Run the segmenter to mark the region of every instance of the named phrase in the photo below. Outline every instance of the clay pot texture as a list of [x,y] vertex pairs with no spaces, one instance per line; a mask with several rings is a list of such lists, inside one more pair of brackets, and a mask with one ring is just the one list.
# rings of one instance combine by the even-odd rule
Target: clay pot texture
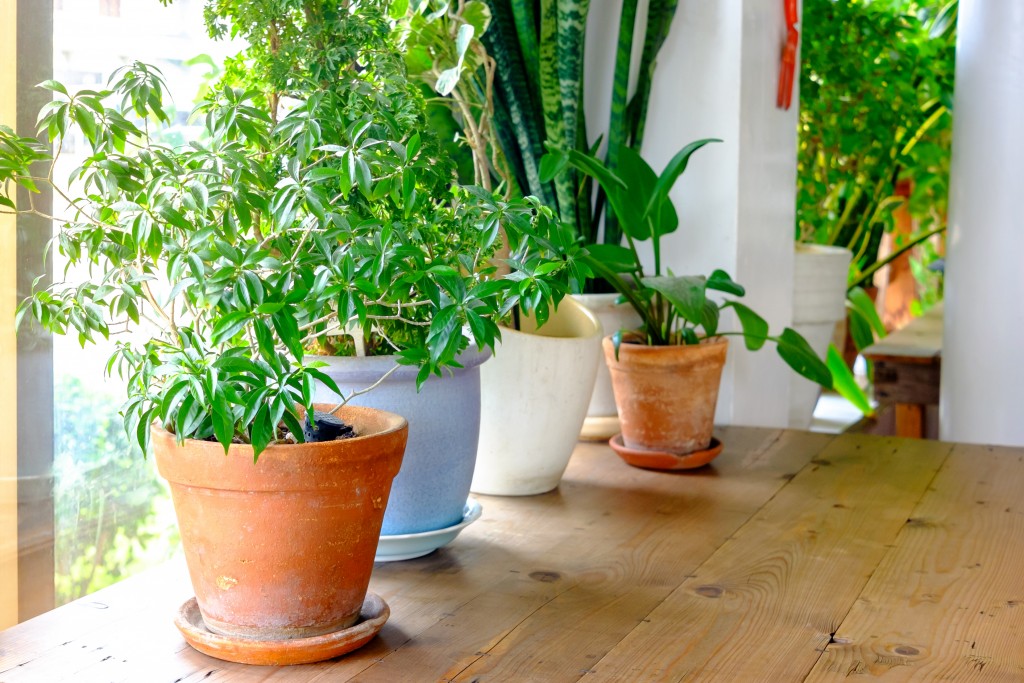
[[680,455],[706,449],[711,442],[716,403],[728,344],[724,337],[713,338],[696,345],[656,346],[622,342],[617,360],[610,335],[603,340],[605,356],[610,372],[621,424],[623,442],[628,448],[661,451]]
[[[317,636],[347,628],[356,622],[366,594],[391,483],[401,464],[407,436],[406,419],[388,412],[347,406],[335,413],[356,428],[356,438],[320,443],[273,445],[264,450],[254,464],[252,446],[232,444],[226,456],[220,443],[190,440],[179,446],[174,435],[155,425],[152,430],[154,451],[159,472],[169,482],[187,564],[202,618],[210,632],[264,641]],[[318,404],[317,409],[330,411],[334,406]]]

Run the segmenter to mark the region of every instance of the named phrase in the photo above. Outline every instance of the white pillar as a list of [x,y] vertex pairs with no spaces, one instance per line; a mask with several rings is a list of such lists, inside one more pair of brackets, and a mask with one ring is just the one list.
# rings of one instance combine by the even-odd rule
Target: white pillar
[[1024,446],[1024,363],[1021,352],[1024,335],[1024,221],[1019,204],[1024,194],[1024,129],[1020,125],[1024,102],[1024,3],[962,0],[959,8],[949,225],[947,240],[944,341],[939,434],[947,440]]
[[[677,274],[705,274],[722,267],[748,289],[744,301],[768,320],[774,333],[792,321],[796,158],[798,97],[788,112],[775,107],[781,49],[785,36],[783,3],[760,0],[730,0],[718,2],[681,2],[656,69],[642,154],[658,172],[681,147],[698,138],[713,137],[725,140],[698,151],[672,194],[680,217],[680,229],[663,242],[663,263]],[[730,339],[729,361],[725,369],[716,416],[716,423],[773,426],[787,426],[790,372],[770,344],[757,353],[746,352],[741,338]],[[590,139],[606,130],[620,1],[591,5],[586,54],[586,113]]]

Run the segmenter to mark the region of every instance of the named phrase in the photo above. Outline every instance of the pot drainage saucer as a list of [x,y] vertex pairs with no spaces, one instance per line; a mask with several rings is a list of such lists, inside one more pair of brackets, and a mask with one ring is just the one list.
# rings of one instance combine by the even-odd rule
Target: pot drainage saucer
[[375,562],[385,562],[405,560],[423,556],[451,542],[462,530],[481,516],[482,512],[482,507],[475,499],[469,499],[466,504],[462,521],[454,525],[441,529],[409,534],[381,535],[375,557]]
[[626,463],[639,468],[662,470],[679,470],[696,468],[705,465],[715,458],[723,450],[723,444],[718,439],[713,437],[708,448],[683,455],[662,451],[631,448],[624,446],[621,433],[612,437],[609,441],[609,445]]
[[374,593],[368,592],[361,609],[359,619],[353,626],[331,633],[304,638],[265,640],[217,634],[210,631],[203,622],[196,599],[192,597],[182,605],[175,619],[175,624],[189,644],[198,651],[219,659],[246,664],[261,665],[289,665],[311,663],[333,658],[352,651],[366,644],[380,631],[390,614],[390,609],[384,600]]

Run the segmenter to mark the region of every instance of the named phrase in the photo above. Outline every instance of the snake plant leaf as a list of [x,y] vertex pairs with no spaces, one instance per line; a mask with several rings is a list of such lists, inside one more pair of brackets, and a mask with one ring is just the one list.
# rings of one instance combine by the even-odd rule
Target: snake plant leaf
[[610,168],[617,168],[619,163],[619,151],[629,143],[629,133],[627,125],[627,109],[628,89],[630,77],[633,41],[638,5],[638,0],[623,0],[621,10],[614,68],[610,111],[608,145],[606,161]]
[[729,301],[722,305],[723,308],[730,307],[735,310],[743,332],[746,348],[751,351],[759,350],[768,338],[769,328],[767,321],[748,307],[736,301]]
[[647,12],[647,22],[642,53],[636,79],[635,91],[627,107],[627,126],[631,133],[630,146],[640,149],[643,140],[647,114],[657,56],[666,40],[678,6],[678,0],[650,0]]
[[731,275],[720,269],[715,269],[708,278],[707,288],[741,297],[745,295],[745,288],[741,285],[732,280]]
[[702,276],[658,276],[642,278],[642,283],[662,294],[685,320],[693,325],[698,325],[702,323],[705,315],[706,288],[706,278]]
[[800,375],[829,389],[833,387],[832,374],[827,365],[821,360],[802,336],[791,328],[787,327],[776,340],[778,353],[788,365]]

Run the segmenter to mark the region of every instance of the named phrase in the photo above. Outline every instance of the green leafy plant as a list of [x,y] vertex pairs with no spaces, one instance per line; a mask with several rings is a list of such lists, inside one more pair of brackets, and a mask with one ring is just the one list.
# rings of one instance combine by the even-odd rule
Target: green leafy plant
[[[577,271],[562,257],[563,230],[534,199],[507,203],[482,190],[459,187],[425,121],[423,99],[407,78],[385,7],[376,2],[345,8],[328,0],[220,0],[207,5],[212,31],[242,35],[252,47],[227,65],[224,80],[206,95],[196,113],[206,130],[201,141],[179,149],[159,142],[158,126],[167,121],[162,77],[154,68],[138,62],[115,73],[106,89],[72,94],[56,81],[42,84],[57,97],[41,111],[40,126],[54,149],[0,128],[0,203],[10,211],[41,213],[32,205],[14,208],[13,189],[49,185],[70,205],[55,243],[71,265],[89,271],[87,280],[37,289],[18,308],[56,334],[76,333],[81,343],[142,328],[148,339],[120,341],[106,368],[127,379],[126,429],[145,452],[154,420],[184,438],[251,443],[257,456],[271,442],[302,439],[299,405],[310,409],[315,381],[337,389],[305,349],[326,336],[350,335],[407,365],[420,366],[419,382],[451,365],[470,342],[492,348],[499,334],[497,321],[518,304],[544,319]],[[83,190],[73,197],[52,181],[53,166],[72,128],[80,129],[90,153],[73,175]],[[490,260],[505,233],[513,272],[499,279]]]
[[[588,245],[575,259],[611,284],[624,300],[630,304],[642,320],[641,328],[634,333],[618,331],[612,337],[617,350],[623,340],[656,346],[700,343],[703,338],[734,334],[742,336],[748,349],[757,351],[768,341],[774,341],[779,354],[788,365],[801,375],[827,387],[832,385],[831,373],[802,336],[790,327],[777,336],[770,335],[768,323],[750,308],[733,299],[720,301],[709,296],[709,290],[742,298],[746,291],[724,271],[716,270],[708,276],[699,275],[679,276],[663,271],[660,254],[660,239],[678,228],[678,216],[668,193],[686,169],[692,154],[716,139],[703,139],[691,143],[678,152],[659,175],[631,148],[622,148],[618,172],[611,170],[597,158],[573,150],[563,151],[555,149],[542,160],[542,176],[551,178],[571,166],[600,183],[623,230],[627,246],[612,244]],[[646,275],[635,244],[649,239],[653,250],[654,272]],[[719,330],[721,310],[734,309],[742,329],[739,333]]]
[[[854,253],[849,286],[869,286],[875,273],[900,255],[944,230],[948,182],[957,0],[807,0],[804,5],[805,28],[803,32],[797,213],[797,239],[847,247]],[[919,225],[918,232],[901,243],[891,256],[879,261],[878,253],[883,233],[892,229],[894,208],[905,205]],[[906,198],[895,191],[900,180],[912,181],[912,192]]]

